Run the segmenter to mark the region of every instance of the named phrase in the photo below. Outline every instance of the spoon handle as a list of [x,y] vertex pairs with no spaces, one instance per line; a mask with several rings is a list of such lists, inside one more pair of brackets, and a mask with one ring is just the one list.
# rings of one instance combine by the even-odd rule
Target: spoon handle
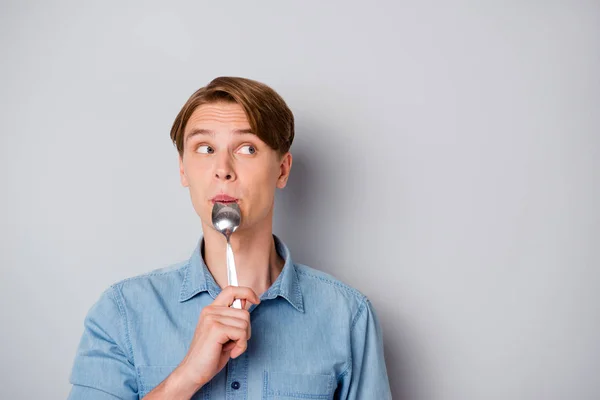
[[[227,243],[227,268],[228,284],[232,286],[238,286],[238,283],[236,270],[233,252],[229,240]],[[233,308],[240,309],[242,308],[240,299],[235,299],[232,305]]]

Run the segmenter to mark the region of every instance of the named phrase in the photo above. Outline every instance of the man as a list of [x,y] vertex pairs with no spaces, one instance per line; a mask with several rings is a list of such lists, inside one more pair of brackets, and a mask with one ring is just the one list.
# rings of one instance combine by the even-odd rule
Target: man
[[[193,206],[201,221],[203,236],[187,261],[119,282],[107,289],[88,313],[70,379],[72,385],[69,399],[283,399],[391,399],[380,326],[372,305],[364,295],[327,274],[292,261],[288,247],[271,232],[275,191],[286,186],[292,164],[290,149],[294,136],[294,116],[279,95],[265,84],[243,78],[221,77],[195,92],[182,108],[172,127],[171,137],[178,150],[181,183],[189,189]],[[237,267],[239,287],[227,286],[226,239],[212,227],[211,215],[214,202],[236,202],[241,210],[242,224],[230,238]],[[231,308],[235,298],[242,301],[242,309]]]

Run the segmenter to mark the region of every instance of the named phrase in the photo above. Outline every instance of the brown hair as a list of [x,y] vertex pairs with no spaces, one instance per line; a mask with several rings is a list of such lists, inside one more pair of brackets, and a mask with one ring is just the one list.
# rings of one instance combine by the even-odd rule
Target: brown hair
[[184,147],[184,133],[187,122],[196,108],[204,104],[213,103],[221,101],[238,103],[243,107],[253,132],[264,142],[282,155],[288,151],[294,138],[294,116],[280,95],[263,83],[240,77],[217,77],[206,86],[199,89],[191,95],[178,114],[171,129],[170,136],[181,157],[183,157]]

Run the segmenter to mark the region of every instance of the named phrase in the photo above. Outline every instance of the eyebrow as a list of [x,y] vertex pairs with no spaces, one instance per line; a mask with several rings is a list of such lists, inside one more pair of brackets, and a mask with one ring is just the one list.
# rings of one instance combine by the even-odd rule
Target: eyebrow
[[[192,129],[188,134],[185,139],[186,144],[188,140],[194,136],[201,135],[208,135],[212,137],[214,137],[215,133],[214,131],[206,129]],[[252,130],[248,128],[249,129],[236,129],[232,131],[232,133],[239,134],[253,134]]]

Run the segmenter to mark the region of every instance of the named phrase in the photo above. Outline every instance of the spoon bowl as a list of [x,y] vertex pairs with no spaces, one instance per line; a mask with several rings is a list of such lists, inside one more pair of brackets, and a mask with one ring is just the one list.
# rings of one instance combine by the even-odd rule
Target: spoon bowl
[[238,204],[234,202],[230,203],[225,203],[215,202],[212,211],[212,222],[215,229],[224,235],[228,242],[231,235],[239,226],[241,222],[241,212]]

